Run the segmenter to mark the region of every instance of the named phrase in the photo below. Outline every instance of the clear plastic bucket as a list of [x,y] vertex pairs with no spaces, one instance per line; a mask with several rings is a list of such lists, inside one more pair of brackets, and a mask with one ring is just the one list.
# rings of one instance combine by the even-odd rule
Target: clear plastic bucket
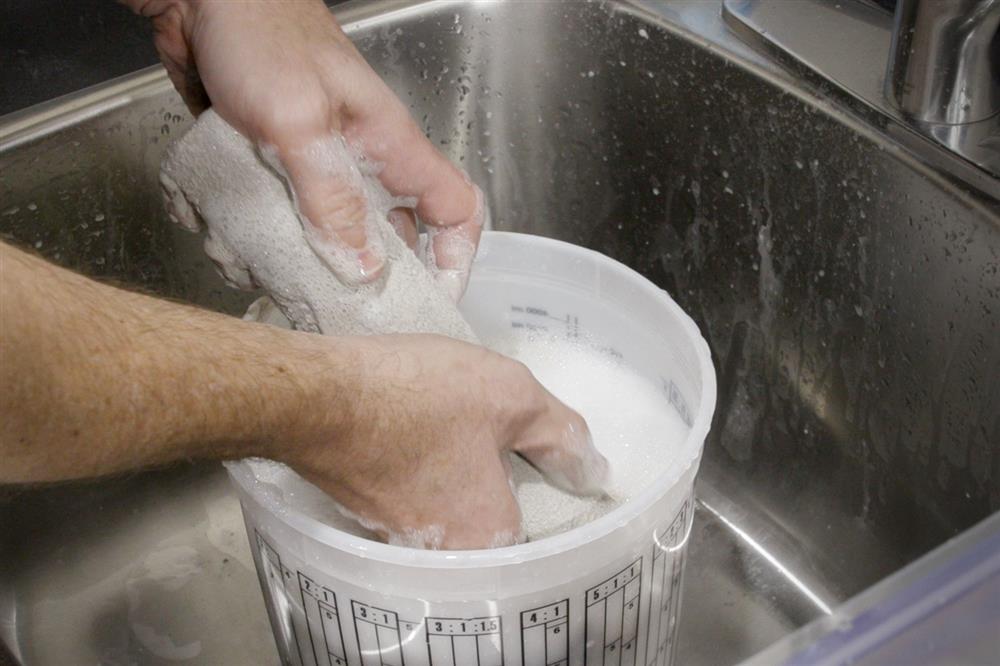
[[627,267],[593,251],[546,238],[502,232],[485,233],[462,310],[479,335],[494,334],[508,327],[536,328],[571,337],[587,334],[656,383],[691,428],[685,442],[664,442],[664,454],[672,460],[666,472],[619,508],[579,528],[534,542],[500,549],[475,551],[423,551],[377,543],[331,528],[288,508],[257,484],[247,463],[227,466],[239,493],[252,550],[281,656],[285,664],[308,666],[557,666],[643,666],[671,664],[675,650],[682,575],[693,510],[693,483],[716,402],[716,381],[708,347],[694,323],[666,293]]

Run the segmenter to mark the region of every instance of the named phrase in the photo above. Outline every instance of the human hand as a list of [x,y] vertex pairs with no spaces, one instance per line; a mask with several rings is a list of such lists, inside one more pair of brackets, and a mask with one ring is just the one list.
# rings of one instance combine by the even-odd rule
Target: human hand
[[416,198],[415,210],[400,208],[390,213],[390,222],[412,246],[416,242],[415,213],[427,226],[429,237],[427,263],[436,281],[455,301],[462,295],[487,211],[481,191],[431,145],[402,104],[362,58],[321,1],[255,2],[204,0],[124,0],[136,11],[154,19],[155,44],[170,77],[195,114],[210,105],[227,121],[259,146],[273,147],[295,195],[301,217],[312,233],[312,239],[338,253],[346,250],[354,259],[338,269],[338,277],[349,284],[373,280],[383,271],[385,255],[377,237],[366,229],[366,200],[351,184],[351,177],[317,157],[316,146],[337,132],[369,160],[382,166],[378,178],[392,195]]
[[608,461],[594,448],[584,419],[545,390],[524,365],[483,348],[437,336],[399,335],[341,339],[356,347],[357,367],[350,381],[359,387],[348,426],[341,425],[331,433],[324,424],[274,455],[329,494],[364,525],[392,543],[417,547],[468,549],[509,545],[522,540],[520,510],[512,491],[509,453],[520,453],[555,484],[577,494],[600,494],[608,476]]
[[0,483],[36,483],[105,475],[179,460],[266,457],[286,463],[396,543],[447,548],[478,548],[513,543],[520,535],[520,513],[509,483],[509,451],[522,454],[559,486],[580,493],[601,491],[608,464],[593,446],[582,418],[550,395],[521,364],[480,347],[437,336],[328,337],[257,324],[100,284],[0,243],[0,304],[10,316],[0,317],[0,342],[10,351],[0,369]]

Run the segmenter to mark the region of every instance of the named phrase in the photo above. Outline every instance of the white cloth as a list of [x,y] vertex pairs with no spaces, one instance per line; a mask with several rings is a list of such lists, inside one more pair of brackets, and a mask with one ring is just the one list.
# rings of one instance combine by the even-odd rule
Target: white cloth
[[368,202],[366,225],[369,235],[377,234],[386,256],[384,273],[374,283],[350,286],[343,283],[329,267],[336,248],[322,248],[299,216],[284,179],[249,141],[211,110],[204,112],[191,129],[171,145],[162,164],[160,177],[171,218],[193,232],[207,227],[205,250],[229,284],[242,289],[263,288],[296,329],[332,335],[407,333],[436,333],[475,343],[476,337],[446,294],[438,288],[420,260],[397,235],[387,220],[388,211],[397,206],[412,206],[414,202],[397,199],[388,194],[367,165],[337,136],[321,146],[325,157],[364,194]]

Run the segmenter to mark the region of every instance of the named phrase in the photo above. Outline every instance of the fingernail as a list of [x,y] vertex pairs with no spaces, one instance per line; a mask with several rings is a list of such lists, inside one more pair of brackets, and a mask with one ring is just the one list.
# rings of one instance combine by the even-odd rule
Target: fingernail
[[474,186],[476,195],[476,208],[473,214],[473,221],[484,230],[488,230],[492,229],[490,211],[483,192],[478,186]]
[[416,252],[418,247],[419,239],[415,223],[408,214],[398,209],[393,209],[388,213],[387,218],[389,223],[393,228],[395,232],[406,244],[412,251]]
[[364,283],[371,282],[380,277],[385,267],[383,260],[370,249],[366,248],[358,253],[358,265],[360,281]]
[[387,215],[387,220],[399,237],[405,238],[405,230],[407,219],[405,215],[395,210],[391,210]]
[[316,254],[343,284],[353,286],[369,283],[380,277],[384,270],[384,260],[381,252],[369,245],[360,250],[353,249],[326,238],[310,226],[305,235],[307,242]]
[[452,302],[458,303],[461,299],[465,290],[466,284],[467,273],[463,271],[452,269],[439,269],[434,276],[435,283],[441,291],[447,295]]

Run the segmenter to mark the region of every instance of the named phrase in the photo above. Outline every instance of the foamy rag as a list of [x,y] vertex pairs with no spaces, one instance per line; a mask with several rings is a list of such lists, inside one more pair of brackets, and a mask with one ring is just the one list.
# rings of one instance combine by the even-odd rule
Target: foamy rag
[[[205,250],[229,285],[246,290],[261,288],[268,295],[255,302],[246,313],[249,319],[330,335],[397,333],[436,333],[478,344],[477,337],[443,289],[438,288],[418,256],[403,241],[388,222],[387,213],[396,206],[412,206],[414,202],[392,197],[342,140],[332,146],[339,160],[351,166],[351,178],[368,198],[367,232],[379,234],[386,253],[385,270],[377,281],[362,285],[346,285],[332,271],[330,258],[299,215],[284,178],[266,156],[213,111],[204,112],[190,130],[169,147],[161,167],[160,178],[170,218],[194,233],[206,229]],[[529,535],[536,538],[584,523],[592,516],[583,513],[567,522],[565,516],[527,516],[539,532]],[[543,484],[543,476],[518,456],[511,456],[515,486],[525,483]]]
[[[346,285],[331,269],[336,248],[325,248],[300,217],[284,178],[251,143],[211,109],[203,113],[191,129],[170,146],[161,165],[160,180],[171,219],[194,232],[206,227],[205,250],[229,285],[246,290],[262,288],[296,329],[330,335],[409,333],[436,333],[475,343],[477,338],[447,295],[436,286],[418,256],[405,244],[386,219],[389,211],[396,206],[413,206],[414,202],[391,196],[378,181],[373,171],[364,167],[341,138],[324,147],[331,150],[351,183],[365,194],[368,203],[365,224],[369,236],[375,233],[386,251],[385,269],[378,280],[364,285]],[[259,301],[257,310],[266,310],[269,304]]]

